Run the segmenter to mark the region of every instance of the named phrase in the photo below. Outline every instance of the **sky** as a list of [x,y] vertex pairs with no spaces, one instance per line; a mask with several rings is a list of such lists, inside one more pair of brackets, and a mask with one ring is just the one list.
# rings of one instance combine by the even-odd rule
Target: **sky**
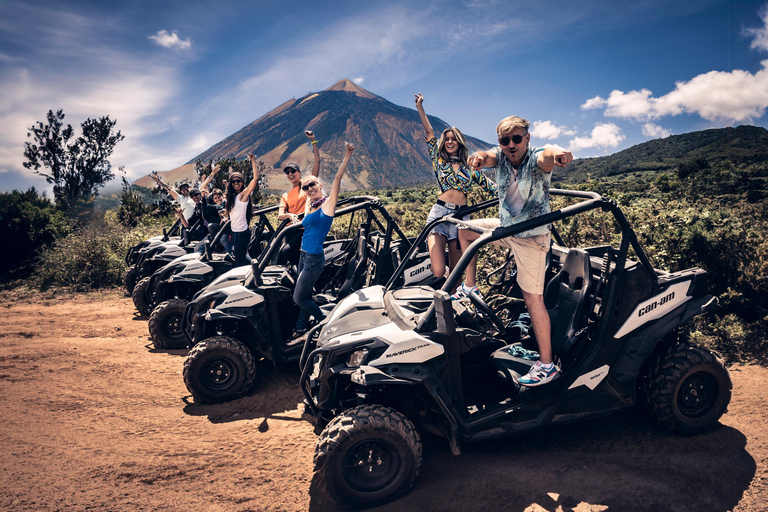
[[768,0],[636,0],[632,3],[600,0],[563,1],[469,0],[361,2],[357,1],[264,1],[0,0],[0,191],[50,188],[43,178],[22,166],[27,131],[50,110],[63,109],[66,122],[77,129],[84,120],[108,115],[125,137],[110,159],[115,170],[122,166],[128,179],[176,168],[287,100],[325,89],[345,77],[393,103],[414,108],[414,93],[423,92],[425,110],[474,137],[495,143],[495,125],[505,116],[518,115],[531,121],[532,145],[555,144],[573,151],[575,158],[607,155],[652,139],[704,129],[743,125],[768,126]]

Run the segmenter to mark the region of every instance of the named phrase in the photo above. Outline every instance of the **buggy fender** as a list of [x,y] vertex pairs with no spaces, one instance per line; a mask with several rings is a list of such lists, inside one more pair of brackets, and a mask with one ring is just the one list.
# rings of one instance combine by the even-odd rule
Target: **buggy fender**
[[416,384],[415,382],[403,379],[399,379],[391,376],[372,366],[363,365],[353,372],[350,376],[351,381],[356,384],[363,386],[373,386],[385,384],[406,385],[412,385]]
[[711,295],[706,295],[699,298],[693,299],[679,306],[673,311],[639,331],[631,335],[627,343],[627,348],[616,363],[614,374],[612,378],[630,386],[633,386],[643,364],[654,350],[659,340],[679,326],[683,325],[691,319],[716,307],[719,299]]

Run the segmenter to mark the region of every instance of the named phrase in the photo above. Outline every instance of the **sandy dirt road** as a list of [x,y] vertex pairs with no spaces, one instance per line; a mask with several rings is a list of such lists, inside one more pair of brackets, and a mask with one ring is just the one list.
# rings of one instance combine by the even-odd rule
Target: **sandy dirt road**
[[[260,363],[256,385],[250,395],[231,403],[209,406],[194,405],[180,377],[185,351],[157,351],[152,348],[145,319],[134,316],[132,302],[118,290],[80,295],[0,292],[0,511],[96,511],[169,510],[224,511],[298,511],[323,509],[311,491],[314,427],[302,418],[297,368]],[[519,437],[466,447],[460,456],[452,456],[446,442],[426,437],[423,464],[413,492],[399,500],[372,510],[386,511],[605,511],[628,512],[665,511],[724,511],[755,512],[768,510],[768,369],[757,366],[730,367],[735,390],[729,411],[715,430],[696,437],[679,437],[658,430],[635,411]]]

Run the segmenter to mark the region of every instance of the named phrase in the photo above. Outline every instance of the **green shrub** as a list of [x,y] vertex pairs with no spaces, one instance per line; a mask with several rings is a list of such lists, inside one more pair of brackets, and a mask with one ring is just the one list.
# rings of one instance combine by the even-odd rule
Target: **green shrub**
[[5,250],[0,251],[0,282],[27,277],[34,269],[34,265],[40,252],[51,245],[59,237],[69,232],[70,227],[65,215],[56,209],[52,202],[44,196],[39,196],[34,187],[25,192],[0,193],[0,239],[9,244]]

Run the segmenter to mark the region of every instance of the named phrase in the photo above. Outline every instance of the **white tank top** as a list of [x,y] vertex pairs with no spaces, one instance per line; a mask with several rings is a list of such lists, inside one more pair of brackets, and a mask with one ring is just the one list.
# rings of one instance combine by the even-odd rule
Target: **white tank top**
[[246,213],[249,202],[241,202],[238,195],[237,197],[236,195],[233,206],[230,212],[231,228],[232,232],[242,232],[248,230],[248,225]]

